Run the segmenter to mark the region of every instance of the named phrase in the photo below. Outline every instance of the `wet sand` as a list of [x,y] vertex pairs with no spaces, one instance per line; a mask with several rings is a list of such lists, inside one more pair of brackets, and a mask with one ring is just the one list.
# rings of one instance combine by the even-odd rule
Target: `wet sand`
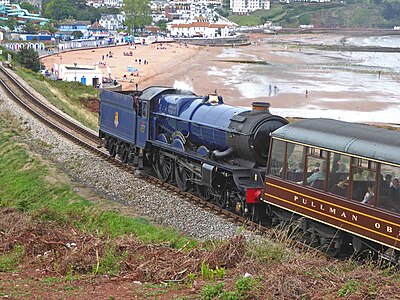
[[[222,95],[226,103],[249,107],[253,101],[266,101],[285,116],[303,116],[305,110],[336,111],[331,117],[340,118],[344,111],[353,111],[359,113],[362,120],[369,117],[362,114],[379,110],[383,112],[400,106],[395,92],[380,84],[384,82],[389,86],[398,85],[399,79],[392,75],[380,74],[374,69],[366,69],[361,75],[354,71],[343,70],[345,64],[331,53],[302,48],[302,43],[319,44],[331,44],[340,43],[343,37],[335,35],[288,35],[276,37],[265,35],[251,35],[252,45],[238,48],[226,48],[191,46],[180,45],[176,43],[168,44],[137,45],[135,50],[128,46],[122,46],[67,52],[42,59],[42,63],[49,69],[56,63],[69,64],[92,65],[104,61],[112,71],[112,78],[117,77],[120,82],[125,74],[128,79],[122,83],[124,90],[133,90],[137,82],[140,90],[151,85],[176,85],[189,87],[197,94],[202,95],[216,92]],[[245,61],[257,61],[268,65],[264,74],[269,81],[258,82],[259,77],[249,75],[263,65],[243,63]],[[131,76],[127,69],[128,66],[138,68],[139,76]],[[113,51],[113,58],[101,58],[110,52]],[[132,51],[133,56],[124,56],[123,53]],[[150,64],[144,65],[142,60],[147,60]],[[134,61],[141,58],[141,64]],[[101,68],[106,75],[106,68]],[[323,116],[315,111],[316,116]]]

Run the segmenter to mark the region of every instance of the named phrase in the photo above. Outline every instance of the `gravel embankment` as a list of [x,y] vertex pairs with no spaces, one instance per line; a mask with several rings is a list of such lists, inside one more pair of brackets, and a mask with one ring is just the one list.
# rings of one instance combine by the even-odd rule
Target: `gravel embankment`
[[172,194],[152,185],[132,174],[124,171],[94,156],[85,150],[67,140],[35,119],[19,106],[7,97],[2,89],[0,89],[0,112],[8,111],[19,118],[23,127],[29,130],[30,137],[23,137],[22,141],[29,144],[34,151],[49,159],[59,166],[61,170],[70,176],[74,182],[80,183],[98,193],[99,197],[105,197],[128,207],[128,210],[135,214],[147,217],[158,224],[175,228],[189,236],[201,239],[223,239],[237,234],[240,227],[231,223],[226,220],[207,211],[188,203]]

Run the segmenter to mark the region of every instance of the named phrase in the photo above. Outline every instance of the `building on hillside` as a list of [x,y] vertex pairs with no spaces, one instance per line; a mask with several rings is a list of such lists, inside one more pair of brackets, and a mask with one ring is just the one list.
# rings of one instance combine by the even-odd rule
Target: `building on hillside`
[[58,73],[58,79],[65,81],[76,81],[80,82],[85,85],[101,88],[102,87],[103,77],[104,75],[102,71],[96,67],[80,65],[77,62],[71,65],[55,64],[53,69]]
[[205,22],[193,22],[191,23],[172,24],[170,27],[170,33],[172,37],[199,37],[206,38],[225,37],[229,36],[230,25],[226,24],[222,24]]
[[165,14],[169,19],[180,20],[192,20],[196,17],[204,16],[208,20],[212,20],[215,13],[214,8],[221,5],[221,2],[216,0],[214,1],[200,0],[194,1],[196,0],[170,0],[167,6],[164,7]]
[[88,31],[89,37],[93,37],[96,39],[103,39],[108,37],[109,35],[109,31],[105,28],[98,23],[100,22],[96,22],[94,23],[88,27]]
[[0,4],[4,4],[2,5],[6,4],[10,4],[10,1],[8,0],[0,0]]
[[63,40],[67,40],[72,38],[74,34],[74,32],[79,31],[81,32],[84,38],[87,38],[89,34],[88,29],[90,25],[90,21],[82,21],[70,20],[66,20],[59,25],[59,30],[55,35],[56,38],[59,38]]
[[40,17],[40,15],[36,13],[32,13],[30,12],[26,9],[21,8],[19,4],[4,4],[0,3],[0,20],[8,21],[8,17],[15,17],[17,20],[18,24],[25,24],[25,22],[30,21],[38,24],[43,25],[49,21],[49,19],[44,18]]
[[87,0],[86,4],[89,6],[92,6],[96,8],[103,7],[115,7],[119,8],[123,6],[123,0]]
[[288,4],[292,2],[311,2],[318,3],[331,2],[331,0],[280,0],[279,2],[283,3],[287,3]]
[[270,8],[270,1],[266,0],[230,0],[230,8],[234,14],[249,14],[257,10],[262,10],[260,9],[269,10]]
[[109,31],[116,31],[124,28],[124,26],[125,16],[122,14],[110,14],[108,15],[101,15],[101,17],[99,20],[99,24]]

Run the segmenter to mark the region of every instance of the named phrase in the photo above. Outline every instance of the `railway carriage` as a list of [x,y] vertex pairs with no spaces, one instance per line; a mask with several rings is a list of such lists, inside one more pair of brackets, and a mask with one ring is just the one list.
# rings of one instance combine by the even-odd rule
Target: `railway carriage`
[[369,126],[321,118],[297,121],[281,127],[272,133],[268,167],[262,201],[268,204],[267,214],[272,223],[295,224],[295,230],[303,236],[309,243],[322,248],[332,255],[347,253],[354,250],[359,253],[366,249],[371,249],[383,253],[391,253],[396,261],[400,250],[400,204],[398,180],[400,173],[400,132]]

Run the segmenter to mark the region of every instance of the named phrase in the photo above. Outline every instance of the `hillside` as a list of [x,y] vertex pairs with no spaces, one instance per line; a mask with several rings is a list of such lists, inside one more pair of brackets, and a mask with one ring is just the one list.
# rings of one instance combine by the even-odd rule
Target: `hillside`
[[240,16],[236,15],[230,15],[228,19],[242,26],[249,26],[260,25],[269,22],[281,25],[285,28],[296,28],[300,25],[314,25],[314,27],[333,28],[392,28],[400,24],[400,2],[374,0],[376,1],[347,1],[347,3],[338,2],[324,3],[293,3],[287,4],[275,3],[271,3],[271,10],[260,10],[255,12],[251,15]]

